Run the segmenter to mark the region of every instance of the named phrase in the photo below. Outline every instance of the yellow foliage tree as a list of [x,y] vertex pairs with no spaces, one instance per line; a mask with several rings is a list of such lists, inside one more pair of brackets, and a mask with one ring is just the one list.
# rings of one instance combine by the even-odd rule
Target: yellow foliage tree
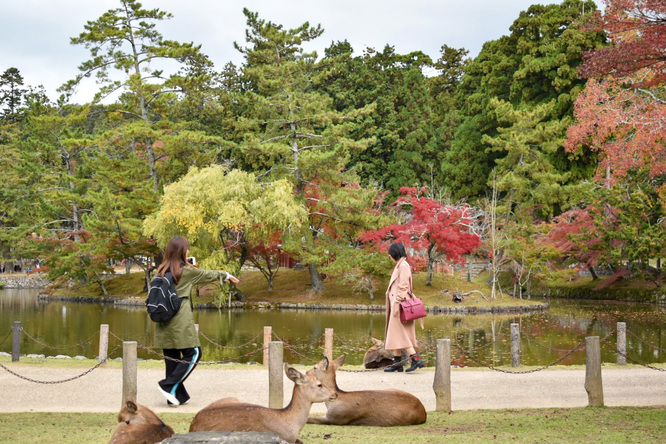
[[292,186],[287,180],[280,180],[267,184],[260,183],[253,174],[234,169],[230,170],[222,166],[217,165],[201,169],[194,167],[181,179],[165,187],[159,210],[145,219],[144,233],[155,238],[160,246],[164,247],[172,236],[181,235],[189,240],[191,253],[197,257],[198,266],[208,269],[223,269],[237,274],[245,259],[243,252],[249,241],[254,242],[268,241],[271,234],[277,231],[299,230],[307,216],[304,206],[298,202]]

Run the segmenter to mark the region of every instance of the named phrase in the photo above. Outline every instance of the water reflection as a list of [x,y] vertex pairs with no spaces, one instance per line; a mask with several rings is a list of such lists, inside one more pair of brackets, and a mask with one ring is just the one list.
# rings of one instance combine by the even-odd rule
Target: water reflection
[[[666,307],[646,304],[558,301],[552,299],[550,312],[531,315],[472,315],[468,316],[432,315],[427,318],[425,331],[417,327],[417,335],[423,347],[422,354],[427,361],[434,362],[437,338],[451,338],[453,365],[466,366],[493,365],[510,365],[510,324],[519,323],[521,332],[521,364],[543,366],[559,360],[589,336],[609,337],[602,349],[602,361],[616,362],[614,330],[618,321],[627,322],[627,362],[653,363],[666,361]],[[385,318],[383,313],[325,311],[225,310],[200,310],[195,312],[195,320],[200,326],[204,361],[262,362],[263,326],[272,326],[275,340],[283,340],[286,345],[284,353],[285,362],[311,364],[320,359],[323,351],[325,328],[334,328],[334,356],[347,352],[347,363],[361,364],[366,349],[370,347],[372,337],[384,339]],[[142,307],[123,307],[106,304],[87,304],[37,301],[37,290],[7,290],[0,291],[0,351],[11,353],[11,332],[14,321],[20,321],[25,332],[21,337],[21,353],[97,357],[99,348],[99,329],[101,324],[108,324],[111,335],[108,347],[112,357],[122,356],[122,340],[138,341],[140,359],[159,359],[158,355],[148,349],[153,343],[153,325]],[[564,358],[559,365],[585,364],[585,351],[577,351]]]

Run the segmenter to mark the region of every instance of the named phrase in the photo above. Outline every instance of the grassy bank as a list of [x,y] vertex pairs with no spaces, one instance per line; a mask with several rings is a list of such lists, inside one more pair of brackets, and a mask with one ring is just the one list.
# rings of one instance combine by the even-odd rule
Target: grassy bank
[[[449,414],[441,412],[429,412],[427,423],[417,426],[380,428],[378,427],[306,425],[298,437],[305,443],[494,443],[663,443],[666,436],[666,411],[661,407],[606,407],[597,408],[498,410],[458,411]],[[0,415],[0,443],[107,443],[118,421],[114,413],[10,413]],[[162,419],[178,433],[186,433],[193,414],[166,413],[161,415]]]
[[[273,291],[269,291],[267,281],[258,270],[245,270],[241,273],[238,288],[243,294],[248,302],[282,302],[336,304],[384,304],[384,291],[389,278],[376,281],[377,288],[372,297],[367,291],[361,292],[354,290],[353,286],[329,277],[324,282],[326,290],[318,294],[310,290],[310,278],[307,270],[281,269],[275,278]],[[426,273],[415,273],[413,283],[415,294],[422,299],[426,305],[439,306],[455,305],[478,306],[495,306],[528,305],[530,301],[516,299],[506,295],[490,300],[491,288],[485,283],[487,277],[480,276],[472,282],[467,282],[464,271],[455,275],[434,275],[431,287],[426,284]],[[107,289],[114,298],[145,298],[143,273],[117,274],[104,281]],[[61,296],[72,296],[103,297],[102,291],[97,283],[68,289],[58,290],[55,294]],[[221,295],[218,283],[200,287],[198,296],[194,296],[194,303],[209,303],[218,301],[227,295]],[[453,302],[452,293],[468,293],[473,291],[478,291],[484,294],[488,300],[476,292],[466,296],[462,304]]]

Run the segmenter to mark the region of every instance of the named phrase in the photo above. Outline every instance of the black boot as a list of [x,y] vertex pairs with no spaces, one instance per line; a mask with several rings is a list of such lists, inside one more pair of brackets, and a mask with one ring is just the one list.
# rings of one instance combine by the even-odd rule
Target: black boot
[[400,356],[394,356],[393,359],[393,364],[389,366],[384,369],[384,372],[403,372],[403,368],[402,357]]
[[410,372],[414,371],[419,368],[424,368],[425,366],[423,362],[420,358],[417,353],[413,353],[415,354],[410,355],[411,361],[411,365],[407,370],[406,368],[406,372]]

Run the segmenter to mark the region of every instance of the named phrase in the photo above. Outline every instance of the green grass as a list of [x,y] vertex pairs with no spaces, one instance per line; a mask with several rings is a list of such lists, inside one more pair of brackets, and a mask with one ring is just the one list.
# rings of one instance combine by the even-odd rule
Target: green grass
[[[541,409],[456,411],[450,414],[442,412],[428,412],[427,423],[417,426],[379,428],[375,427],[306,425],[298,437],[305,443],[472,443],[660,443],[666,442],[666,410],[662,407],[607,407],[603,408]],[[5,413],[0,416],[0,443],[54,443],[108,443],[116,424],[116,414],[108,413]],[[160,417],[178,433],[186,433],[194,414],[164,413]]]

